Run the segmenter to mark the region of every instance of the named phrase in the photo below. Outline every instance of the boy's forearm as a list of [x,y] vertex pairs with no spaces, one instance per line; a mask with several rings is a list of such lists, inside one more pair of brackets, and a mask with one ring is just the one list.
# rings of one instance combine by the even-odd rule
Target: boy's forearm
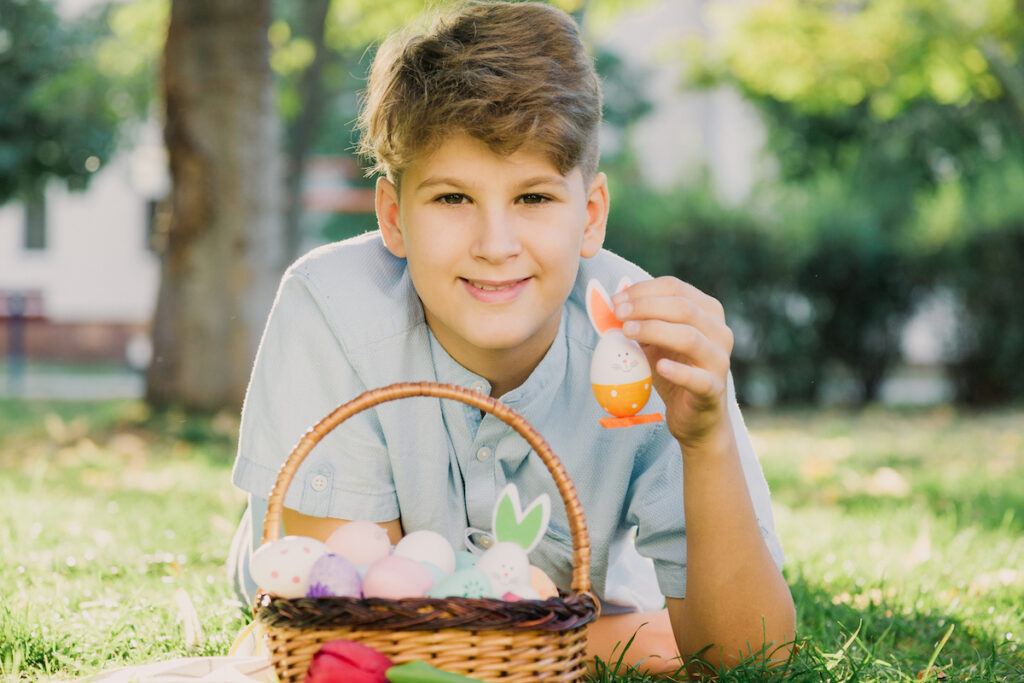
[[699,446],[682,447],[684,466],[684,503],[687,550],[687,587],[685,600],[669,600],[669,612],[678,646],[684,657],[704,651],[703,658],[713,665],[734,665],[755,654],[758,658],[785,659],[791,647],[795,628],[794,606],[788,587],[770,554],[759,527],[747,487],[732,430],[726,421],[723,430]]

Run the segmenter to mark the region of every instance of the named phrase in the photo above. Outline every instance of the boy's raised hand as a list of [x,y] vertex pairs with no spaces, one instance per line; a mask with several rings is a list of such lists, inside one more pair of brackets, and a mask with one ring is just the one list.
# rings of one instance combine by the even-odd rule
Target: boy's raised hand
[[667,427],[686,451],[707,446],[722,438],[731,438],[732,431],[727,406],[727,380],[734,337],[725,320],[724,308],[717,300],[689,284],[674,277],[661,277],[634,284],[613,297],[616,316],[624,322],[623,334],[641,345],[652,367],[654,386],[665,403]]

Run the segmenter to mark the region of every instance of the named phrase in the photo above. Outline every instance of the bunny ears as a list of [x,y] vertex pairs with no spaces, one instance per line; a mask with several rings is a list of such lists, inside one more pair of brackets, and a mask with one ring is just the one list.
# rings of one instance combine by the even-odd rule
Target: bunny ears
[[[587,284],[585,299],[586,308],[589,320],[599,334],[603,334],[610,329],[621,328],[623,323],[615,316],[611,298],[599,281],[592,278]],[[632,284],[631,280],[627,277],[623,277],[616,288],[615,293],[621,292]]]
[[493,512],[492,531],[497,542],[512,542],[522,547],[528,552],[532,551],[544,536],[550,522],[551,504],[548,494],[542,494],[532,501],[525,511],[522,508],[518,490],[515,484],[510,483],[504,488],[499,496]]

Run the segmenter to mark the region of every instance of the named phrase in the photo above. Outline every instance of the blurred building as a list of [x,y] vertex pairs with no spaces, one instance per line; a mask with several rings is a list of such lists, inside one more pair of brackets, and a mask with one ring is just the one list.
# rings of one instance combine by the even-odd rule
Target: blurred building
[[143,128],[134,146],[98,171],[86,192],[70,192],[62,181],[50,182],[42,201],[29,203],[12,202],[0,207],[0,352],[9,356],[22,351],[32,361],[146,362],[147,330],[155,302],[159,274],[158,259],[152,249],[152,237],[159,220],[159,200],[167,193],[166,161],[157,128]]
[[[668,189],[696,180],[706,172],[719,200],[727,204],[738,204],[748,197],[765,168],[761,153],[766,133],[756,111],[731,88],[723,87],[707,90],[684,89],[686,76],[683,45],[692,38],[713,42],[715,30],[707,17],[708,0],[645,0],[616,18],[613,27],[598,27],[600,41],[641,73],[647,73],[647,95],[653,105],[652,111],[632,127],[629,143],[633,146],[646,182],[655,187]],[[731,0],[739,5],[749,4],[750,0]]]

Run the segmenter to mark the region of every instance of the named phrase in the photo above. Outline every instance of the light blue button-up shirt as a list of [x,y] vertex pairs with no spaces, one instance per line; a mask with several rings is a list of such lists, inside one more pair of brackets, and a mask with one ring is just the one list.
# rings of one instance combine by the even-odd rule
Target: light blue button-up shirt
[[[252,494],[252,543],[240,543],[233,552],[245,554],[259,541],[267,498],[282,462],[305,431],[339,405],[368,389],[403,381],[431,381],[456,384],[488,394],[491,385],[453,360],[431,334],[403,260],[387,252],[378,233],[317,249],[296,263],[284,277],[264,333],[245,402],[233,483]],[[457,547],[462,547],[468,526],[489,531],[495,496],[508,482],[515,482],[524,502],[546,492],[553,502],[550,528],[530,558],[564,590],[570,585],[572,551],[567,516],[552,477],[524,439],[498,418],[456,401],[419,397],[382,404],[343,423],[313,449],[289,486],[284,505],[308,515],[384,521],[400,518],[405,532],[428,528],[443,534]],[[649,277],[637,267],[604,250],[594,258],[582,260],[575,288],[565,305],[555,341],[528,380],[499,399],[520,413],[545,438],[570,475],[585,513],[592,549],[591,581],[598,596],[650,610],[659,607],[663,596],[684,596],[686,553],[680,448],[661,422],[616,429],[604,429],[598,420],[605,415],[589,388],[589,363],[599,337],[586,316],[584,298],[587,280],[597,277],[609,290],[625,275],[635,281]],[[747,485],[768,548],[781,566],[782,554],[775,532],[767,488],[729,384],[730,404]],[[660,398],[654,392],[644,412],[665,412]]]

